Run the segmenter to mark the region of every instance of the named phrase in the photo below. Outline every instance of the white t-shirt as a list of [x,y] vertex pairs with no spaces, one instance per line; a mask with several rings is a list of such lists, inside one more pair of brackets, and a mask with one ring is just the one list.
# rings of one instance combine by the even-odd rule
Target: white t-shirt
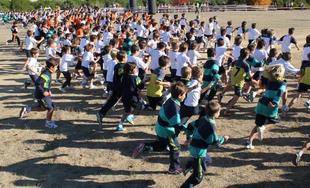
[[159,58],[164,55],[166,54],[162,51],[155,49],[157,50],[151,50],[150,53],[151,58],[150,69],[153,70],[154,70],[159,67]]
[[152,39],[148,41],[148,45],[150,49],[149,50],[150,52],[153,48],[155,50],[157,47],[157,41],[156,41]]
[[107,64],[111,59],[112,61],[112,56],[109,54],[107,54],[103,56],[103,70],[107,70]]
[[143,62],[144,61],[140,58],[136,56],[128,56],[127,62],[132,62],[136,64],[138,68],[140,68],[144,70],[147,68],[147,64]]
[[214,26],[213,23],[208,23],[207,25],[206,23],[205,30],[205,34],[208,35],[213,35]]
[[103,43],[104,41],[104,45],[108,45],[109,44],[111,39],[113,39],[113,34],[109,32],[105,32],[103,36],[104,40]]
[[98,40],[95,46],[96,52],[97,53],[101,53],[101,50],[104,46],[104,42],[102,40]]
[[176,76],[181,76],[181,72],[182,68],[188,66],[190,63],[190,58],[186,55],[187,54],[183,52],[179,54],[176,59],[177,63],[177,67]]
[[85,36],[83,39],[82,37],[79,47],[81,52],[83,53],[84,52],[84,48],[89,42],[89,41]]
[[191,88],[195,86],[197,86],[196,88],[187,93],[186,100],[185,98],[184,105],[187,106],[194,107],[198,106],[201,93],[201,84],[196,80],[191,80],[189,84],[189,88]]
[[242,48],[239,46],[234,45],[233,47],[233,51],[232,54],[235,60],[237,60],[239,58],[240,54],[240,52]]
[[114,72],[114,68],[117,63],[116,60],[110,59],[112,60],[107,61],[106,64],[107,71],[106,80],[108,82],[113,82]]
[[291,50],[291,44],[296,44],[296,41],[294,37],[288,34],[284,36],[280,39],[281,45],[281,49],[283,53],[288,52],[292,51]]
[[92,52],[86,52],[83,54],[82,65],[81,63],[82,67],[89,68],[90,68],[90,63],[94,61],[94,57]]
[[268,54],[265,49],[255,49],[254,53],[254,57],[256,60],[261,62],[262,61],[267,59],[268,58]]
[[177,69],[177,56],[181,53],[179,52],[173,51],[169,51],[168,55],[171,63],[170,67],[171,65],[171,69]]
[[74,58],[75,57],[71,54],[64,54],[61,59],[60,70],[62,72],[67,72],[68,70],[68,64],[69,66],[73,64]]
[[25,49],[27,50],[31,50],[37,43],[37,41],[32,37],[27,36],[25,40],[25,45],[26,45]]
[[233,27],[229,26],[227,26],[226,29],[226,35],[230,35],[231,36],[233,32]]
[[201,55],[198,51],[194,50],[189,50],[187,54],[190,59],[191,65],[196,66],[198,63],[198,58],[202,57],[201,56]]
[[46,49],[46,58],[49,59],[56,56],[57,55],[56,51],[57,53],[56,49],[54,49],[49,47],[47,48]]
[[222,64],[222,60],[223,62],[224,55],[227,49],[225,46],[219,46],[221,47],[216,47],[215,52],[216,50],[216,55],[215,59],[216,59],[220,67]]
[[166,43],[167,45],[170,41],[170,40],[172,37],[171,33],[166,31],[167,32],[162,33],[161,38],[162,42]]
[[296,68],[288,61],[285,61],[285,60],[281,58],[278,60],[270,63],[269,65],[273,65],[280,64],[284,66],[285,70],[285,75],[291,74],[295,74],[301,70]]
[[309,60],[308,57],[309,52],[310,54],[310,45],[308,45],[303,48],[302,57],[302,61]]
[[28,58],[27,71],[29,75],[37,75],[39,71],[38,72],[39,64],[36,58],[30,57],[32,58]]
[[248,31],[248,39],[251,40],[255,40],[260,36],[260,32],[256,29],[250,28]]
[[137,36],[142,37],[144,37],[144,32],[145,34],[146,28],[142,25],[137,25],[136,30],[136,32]]
[[71,46],[72,44],[72,42],[68,39],[64,39],[66,40],[62,41],[62,46]]

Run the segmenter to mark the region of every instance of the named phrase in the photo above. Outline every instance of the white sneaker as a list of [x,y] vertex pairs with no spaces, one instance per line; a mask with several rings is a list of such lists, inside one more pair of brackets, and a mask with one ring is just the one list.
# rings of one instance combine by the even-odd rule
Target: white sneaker
[[24,118],[24,117],[27,113],[27,106],[23,107],[22,107],[19,114],[19,118]]
[[46,127],[52,129],[54,129],[58,127],[55,123],[54,121],[46,121],[45,126]]
[[259,140],[262,141],[263,139],[263,135],[265,128],[265,126],[262,126],[257,128],[258,136]]
[[247,144],[246,148],[248,149],[252,149],[250,150],[254,149],[254,146],[251,144]]
[[88,87],[91,89],[96,89],[98,87],[92,84]]
[[282,112],[288,112],[289,111],[289,107],[287,105],[283,105],[282,108]]
[[59,90],[64,93],[65,92],[66,92],[65,88],[60,87]]

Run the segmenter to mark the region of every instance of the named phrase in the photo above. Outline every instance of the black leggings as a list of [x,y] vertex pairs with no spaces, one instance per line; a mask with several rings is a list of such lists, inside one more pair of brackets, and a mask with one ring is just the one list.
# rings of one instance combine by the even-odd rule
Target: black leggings
[[153,97],[147,96],[149,104],[150,107],[154,110],[156,110],[157,105],[160,106],[162,106],[163,98],[164,97]]
[[71,85],[71,75],[69,71],[65,71],[67,72],[62,72],[62,73],[64,76],[66,80],[63,84],[62,87],[63,88],[64,88]]

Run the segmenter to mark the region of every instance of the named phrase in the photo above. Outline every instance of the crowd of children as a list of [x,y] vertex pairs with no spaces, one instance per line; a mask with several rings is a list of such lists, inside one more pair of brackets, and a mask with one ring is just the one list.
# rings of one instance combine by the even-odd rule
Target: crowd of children
[[[104,86],[102,92],[107,99],[96,115],[98,124],[102,127],[108,111],[121,101],[124,108],[124,113],[115,131],[125,131],[124,123],[134,124],[135,110],[147,110],[154,111],[160,107],[155,127],[157,140],[150,143],[142,143],[134,150],[133,158],[145,152],[169,150],[170,165],[168,172],[172,174],[186,173],[192,170],[192,174],[181,187],[193,187],[201,182],[207,164],[211,161],[207,150],[210,145],[219,145],[228,141],[229,136],[218,136],[216,132],[216,118],[220,116],[222,99],[229,90],[233,88],[234,94],[225,106],[223,116],[229,116],[240,98],[253,103],[256,96],[260,96],[255,109],[255,126],[249,136],[246,148],[253,149],[253,142],[255,138],[262,140],[264,132],[268,124],[276,124],[279,120],[278,108],[284,113],[288,113],[298,99],[304,94],[309,98],[310,80],[310,35],[306,37],[300,70],[290,63],[292,44],[299,50],[294,34],[294,28],[289,28],[287,35],[277,38],[273,30],[269,28],[258,30],[256,23],[252,23],[250,29],[245,21],[238,27],[234,28],[232,21],[228,21],[226,26],[220,26],[216,17],[210,18],[206,23],[198,19],[188,21],[185,14],[170,16],[166,14],[159,20],[145,13],[139,14],[128,11],[121,13],[83,7],[75,10],[36,12],[27,15],[29,18],[25,52],[27,59],[25,66],[35,88],[35,97],[39,105],[35,107],[25,106],[20,113],[20,118],[32,111],[47,110],[46,126],[50,128],[58,127],[52,120],[54,108],[51,91],[52,73],[56,73],[55,84],[61,84],[60,91],[64,93],[74,88],[70,80],[82,77],[81,86],[86,89],[96,89],[95,81],[99,79]],[[186,144],[193,159],[189,161],[184,169],[181,168],[179,159],[180,147],[178,136],[180,132],[185,132],[187,136]],[[298,91],[287,106],[287,84],[286,77],[293,74],[299,81]],[[37,60],[40,52],[45,50],[46,66],[42,71]],[[12,39],[22,45],[18,36],[17,22],[13,22]],[[299,162],[303,153],[309,148],[309,142],[296,156],[295,165]],[[207,53],[207,61],[201,62],[202,53]],[[310,99],[304,105],[310,111]],[[194,121],[189,120],[196,115],[200,116]],[[61,73],[65,80],[62,84]],[[276,47],[281,45],[281,52]]]

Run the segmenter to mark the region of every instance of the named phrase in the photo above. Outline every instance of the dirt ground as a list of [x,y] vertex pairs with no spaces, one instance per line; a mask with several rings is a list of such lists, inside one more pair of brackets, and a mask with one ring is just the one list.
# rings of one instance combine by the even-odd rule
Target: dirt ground
[[[127,125],[127,132],[117,133],[113,129],[120,119],[122,112],[120,104],[115,112],[110,112],[105,121],[103,130],[98,130],[95,115],[97,110],[105,100],[102,96],[102,88],[91,90],[83,90],[77,81],[73,82],[77,89],[68,93],[60,93],[57,86],[53,85],[54,101],[59,108],[54,117],[59,126],[58,130],[49,130],[44,127],[44,121],[45,113],[33,113],[25,119],[18,119],[18,113],[21,106],[34,104],[32,92],[33,88],[27,90],[23,89],[23,83],[27,76],[21,69],[25,58],[24,54],[19,54],[16,45],[5,45],[5,40],[9,39],[10,35],[9,26],[0,27],[0,139],[0,187],[28,186],[33,187],[143,187],[169,188],[178,187],[188,178],[181,175],[170,175],[166,174],[168,166],[168,155],[164,153],[153,153],[138,159],[131,159],[131,153],[135,146],[141,142],[154,139],[154,125],[157,113],[141,112],[137,117],[135,125]],[[228,143],[219,148],[213,147],[209,150],[213,162],[199,187],[310,187],[310,153],[305,154],[300,167],[294,167],[291,163],[292,157],[305,141],[309,141],[310,125],[310,116],[303,106],[303,98],[282,122],[282,126],[272,127],[262,143],[255,141],[255,150],[245,150],[244,145],[246,138],[254,125],[254,108],[256,103],[249,104],[242,100],[238,103],[235,115],[228,117],[220,117],[218,121],[218,132],[232,137]],[[288,27],[292,26],[296,28],[296,38],[300,46],[304,45],[305,36],[310,32],[310,11],[273,11],[269,12],[227,12],[202,14],[200,18],[206,18],[216,15],[221,24],[231,19],[235,26],[245,19],[249,23],[256,22],[259,29],[265,26],[274,28],[279,37],[286,33]],[[301,52],[293,48],[293,64],[299,68]],[[184,149],[181,159],[183,163],[188,159],[189,155]],[[296,86],[295,80],[289,80],[289,89],[293,90]],[[226,96],[223,102],[227,102],[230,96]],[[181,135],[180,142],[184,141],[185,136]]]

